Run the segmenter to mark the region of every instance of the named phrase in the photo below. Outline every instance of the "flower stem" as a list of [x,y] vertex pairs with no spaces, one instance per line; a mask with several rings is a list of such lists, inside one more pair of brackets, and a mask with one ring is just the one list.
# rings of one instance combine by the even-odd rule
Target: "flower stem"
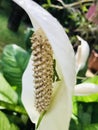
[[44,112],[42,112],[38,120],[37,125],[35,129],[36,130],[37,130],[38,127],[42,119],[46,112],[45,110]]

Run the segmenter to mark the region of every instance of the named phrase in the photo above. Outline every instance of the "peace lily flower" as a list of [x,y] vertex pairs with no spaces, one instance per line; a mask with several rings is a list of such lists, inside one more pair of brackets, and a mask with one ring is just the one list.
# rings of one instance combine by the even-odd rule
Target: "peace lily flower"
[[[41,7],[31,0],[12,0],[15,2],[25,10],[29,16],[34,27],[35,31],[31,39],[32,45],[32,53],[29,62],[25,71],[23,75],[22,82],[22,100],[26,110],[32,122],[36,124],[36,129],[39,130],[68,130],[69,126],[69,124],[72,112],[72,100],[73,90],[75,85],[76,75],[76,66],[75,61],[76,59],[77,65],[78,66],[84,66],[79,64],[85,61],[86,60],[81,60],[82,62],[78,62],[79,54],[80,56],[80,51],[78,51],[76,55],[77,55],[75,60],[74,52],[71,45],[69,40],[63,28],[56,19],[52,16],[45,10]],[[61,79],[57,82],[53,82],[53,59],[56,59],[56,68],[57,72]],[[74,94],[84,93],[86,87],[81,87],[81,83],[79,87],[79,85],[75,87]],[[77,73],[81,67],[77,67],[78,69]],[[83,58],[81,57],[85,55],[81,55],[80,59],[82,59]],[[93,86],[94,90],[97,88]]]
[[[87,42],[88,41],[86,41],[79,36],[77,36],[78,39],[81,43],[78,47],[75,57],[76,59],[76,73],[78,74],[79,71],[84,68],[88,58],[90,50],[89,46]],[[98,85],[91,83],[83,83],[75,85],[74,91],[74,95],[77,96],[84,96],[89,95],[94,93],[98,93]]]
[[90,50],[89,46],[87,42],[88,41],[86,41],[79,36],[77,36],[78,39],[81,43],[78,47],[75,57],[76,57],[76,73],[77,73],[82,69],[84,68],[88,58]]
[[[35,32],[31,39],[32,45],[32,53],[27,67],[23,75],[22,82],[22,100],[26,110],[32,122],[36,124],[36,129],[39,130],[68,130],[72,111],[72,95],[76,77],[75,70],[75,61],[74,52],[69,40],[63,28],[58,21],[45,10],[37,4],[31,0],[12,0],[15,2],[19,5],[26,11],[30,18],[32,23],[35,30]],[[53,59],[56,59],[56,69],[59,76],[60,74],[60,81],[56,82],[53,83]]]
[[[76,73],[78,74],[79,71],[84,68],[88,58],[90,50],[89,46],[87,42],[88,41],[86,41],[79,36],[77,36],[78,39],[81,43],[78,47],[75,57],[76,57]],[[94,93],[98,93],[98,85],[91,83],[84,83],[86,82],[79,84],[75,85],[74,91],[74,95],[77,96],[84,96],[89,95]]]

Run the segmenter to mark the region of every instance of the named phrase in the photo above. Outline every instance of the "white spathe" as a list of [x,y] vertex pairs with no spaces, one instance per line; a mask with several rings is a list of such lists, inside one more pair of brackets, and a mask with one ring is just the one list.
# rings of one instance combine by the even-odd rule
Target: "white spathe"
[[92,83],[88,83],[84,82],[84,83],[79,84],[75,86],[74,93],[75,96],[86,96],[91,94],[98,93],[98,85]]
[[78,74],[79,70],[80,70],[84,68],[88,58],[90,50],[89,46],[87,42],[88,41],[86,41],[79,36],[77,36],[78,39],[81,43],[78,47],[75,57],[76,57],[76,71]]
[[23,75],[22,80],[22,87],[23,85],[22,90],[22,101],[25,107],[27,112],[33,123],[37,123],[38,119],[40,115],[36,109],[34,105],[35,105],[34,100],[34,94],[35,96],[34,90],[34,86],[33,88],[34,84],[33,82],[34,80],[33,73],[32,68],[33,70],[32,61],[33,63],[32,59],[32,55],[29,61],[28,65]]
[[[26,11],[29,16],[34,27],[35,31],[40,28],[43,30],[47,37],[50,42],[52,48],[56,59],[60,68],[61,73],[62,77],[60,82],[56,84],[54,84],[53,99],[48,111],[47,112],[44,116],[38,128],[38,130],[68,130],[69,126],[69,124],[72,112],[72,98],[73,90],[75,83],[76,78],[75,67],[75,58],[73,49],[71,44],[65,32],[65,31],[58,21],[50,14],[44,9],[33,1],[31,0],[12,0],[15,2],[19,5]],[[34,106],[34,91],[33,78],[32,73],[33,75],[32,68],[32,64],[31,57],[28,65],[24,73],[22,81],[23,86],[22,91],[22,100],[28,114],[33,122],[37,124],[38,119],[40,115],[36,110]]]

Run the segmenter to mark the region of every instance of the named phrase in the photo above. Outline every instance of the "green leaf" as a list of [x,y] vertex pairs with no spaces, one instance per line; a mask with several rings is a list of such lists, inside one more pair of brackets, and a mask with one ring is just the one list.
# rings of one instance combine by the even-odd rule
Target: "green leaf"
[[91,122],[92,106],[90,105],[86,105],[88,106],[84,105],[86,104],[80,103],[78,105],[78,117],[80,121],[83,126],[86,125],[90,124]]
[[1,111],[0,112],[0,130],[19,130],[19,129],[16,125],[12,123],[10,125],[10,121],[9,121],[7,116]]
[[74,97],[76,101],[87,102],[98,102],[98,92],[97,94],[93,94],[86,96],[78,96]]
[[33,28],[29,28],[29,30],[28,28],[25,34],[25,38],[24,41],[26,45],[26,49],[29,51],[30,51],[32,43],[31,45],[31,39],[30,38],[34,32]]
[[10,127],[10,130],[19,130],[19,129],[16,125],[12,123]]
[[87,126],[83,129],[86,130],[98,130],[98,124],[91,124]]
[[0,100],[11,103],[16,104],[17,104],[18,100],[18,95],[17,94],[12,88],[9,84],[5,79],[1,73],[0,74]]
[[8,119],[4,113],[0,111],[0,130],[10,130],[10,123]]
[[93,76],[95,77],[89,78],[83,82],[91,83],[98,84],[98,76]]
[[0,106],[7,109],[7,110],[17,112],[15,113],[25,114],[26,116],[26,112],[24,108],[22,107],[24,106],[20,106],[13,104],[12,104],[2,101],[0,101]]
[[1,59],[2,70],[4,75],[4,76],[11,85],[15,86],[18,85],[16,86],[21,86],[21,81],[22,75],[25,69],[29,59],[29,53],[25,51],[25,50],[18,46],[14,44],[10,44],[12,45],[8,45],[4,48],[3,53]]

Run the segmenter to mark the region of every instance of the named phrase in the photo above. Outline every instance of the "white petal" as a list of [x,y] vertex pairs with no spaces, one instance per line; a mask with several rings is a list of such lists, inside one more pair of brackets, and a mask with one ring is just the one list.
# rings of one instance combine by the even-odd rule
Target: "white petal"
[[74,90],[74,94],[77,96],[82,96],[89,95],[94,93],[98,93],[98,85],[96,85],[92,83],[83,83],[76,85]]
[[68,130],[69,128],[70,117],[72,113],[72,98],[70,94],[66,89],[66,88],[65,84],[61,81],[58,82],[60,83],[56,83],[55,86],[56,88],[54,94],[53,100],[51,105],[47,112],[44,116],[37,130]]
[[[71,44],[63,28],[58,21],[45,10],[37,4],[31,0],[22,0],[21,4],[19,1],[20,0],[13,0],[17,3],[26,11],[30,18],[35,29],[36,31],[38,28],[42,28],[51,44],[54,54],[56,57],[60,67],[63,77],[63,79],[61,79],[61,83],[63,83],[59,86],[59,92],[55,93],[54,91],[55,96],[53,99],[53,106],[51,103],[51,107],[44,117],[41,122],[42,125],[38,128],[41,130],[46,130],[48,127],[48,129],[53,130],[58,130],[57,125],[58,127],[59,125],[59,130],[68,130],[69,122],[71,117],[71,113],[72,107],[71,108],[72,100],[72,94],[75,83],[76,76],[75,69],[75,58],[73,49]],[[24,73],[23,80],[25,76],[26,79],[27,77],[27,81],[24,82],[28,82],[29,88],[26,88],[27,87],[24,83],[23,87],[23,91],[27,91],[25,90],[29,89],[29,97],[27,98],[28,95],[27,94],[23,96],[29,100],[29,105],[31,102],[31,105],[27,108],[26,104],[24,104],[27,109],[27,111],[31,116],[31,108],[33,112],[33,98],[34,97],[30,96],[33,92],[34,91],[32,87],[33,87],[33,83],[31,78],[29,80],[29,72],[30,74],[31,72],[30,77],[32,73],[32,69],[28,67],[28,70]],[[58,119],[54,120],[52,120],[56,118]],[[32,99],[29,98],[33,97],[32,98]],[[44,129],[43,126],[43,124],[44,125]],[[27,74],[28,71],[28,76]],[[56,86],[57,87],[58,89],[58,86]],[[47,125],[47,128],[45,128],[46,127]],[[63,123],[62,121],[63,119]]]
[[39,114],[36,110],[36,108],[34,106],[34,93],[35,95],[34,91],[34,87],[33,80],[34,80],[32,74],[33,76],[33,70],[32,72],[33,67],[32,64],[33,60],[32,62],[32,55],[29,61],[28,65],[23,75],[22,80],[22,101],[29,116],[32,122],[37,124],[38,119],[40,115]]
[[81,46],[80,44],[77,50],[76,57],[76,68],[77,74],[79,71],[79,70],[83,69],[84,65],[85,66],[87,59],[89,55],[89,51],[90,51],[88,43],[79,36],[77,36],[77,37],[81,43]]

